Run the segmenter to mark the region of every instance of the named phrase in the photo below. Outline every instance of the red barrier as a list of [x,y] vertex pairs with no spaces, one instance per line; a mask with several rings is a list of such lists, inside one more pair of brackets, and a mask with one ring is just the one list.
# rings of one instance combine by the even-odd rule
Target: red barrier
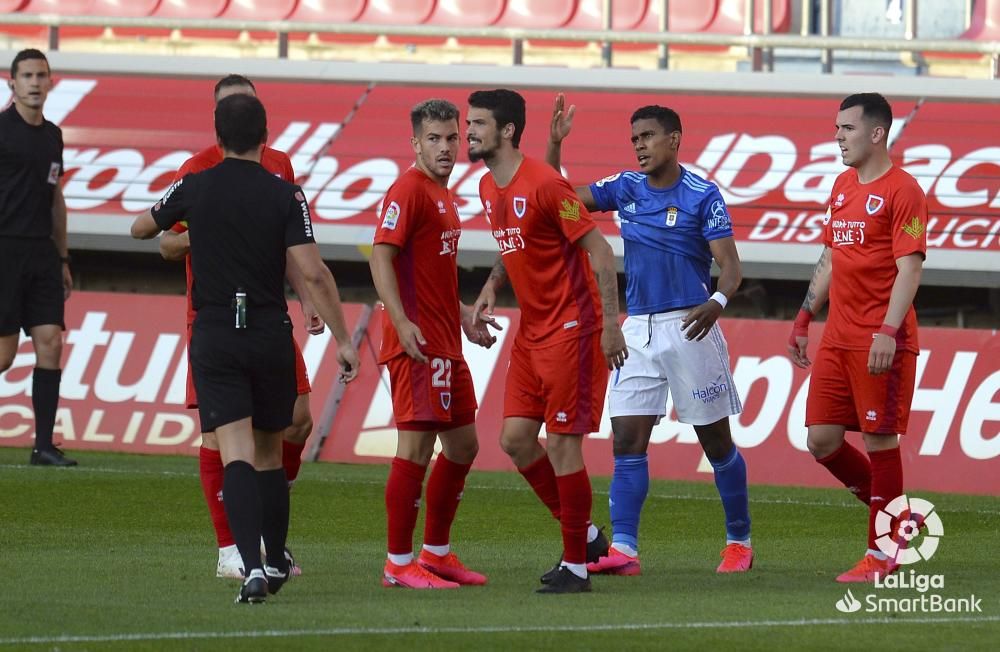
[[[744,261],[783,265],[815,262],[821,222],[834,179],[843,168],[833,132],[837,101],[810,98],[604,92],[571,92],[567,100],[578,105],[573,136],[566,142],[563,160],[571,180],[582,184],[634,166],[628,120],[632,109],[647,104],[666,104],[678,109],[684,124],[682,163],[718,184],[730,206]],[[51,94],[45,113],[64,128],[67,200],[72,234],[125,235],[129,216],[158,200],[175,168],[191,153],[213,142],[211,80],[93,76],[62,79]],[[260,81],[258,92],[268,108],[272,145],[289,153],[312,205],[317,237],[321,244],[369,244],[378,206],[386,189],[412,162],[408,108],[422,99],[440,95],[464,109],[469,89],[318,83]],[[1000,219],[994,212],[1000,204],[1000,125],[992,116],[990,105],[958,102],[896,103],[892,150],[895,160],[918,178],[930,201],[928,268],[995,272],[1000,266]],[[495,252],[478,197],[478,180],[486,170],[481,163],[469,164],[463,154],[451,177],[463,223],[463,252]],[[533,156],[543,156],[554,91],[525,91],[529,109],[523,149]],[[613,218],[601,215],[601,229],[614,238],[619,234]]]
[[[55,440],[63,442],[68,449],[109,450],[144,453],[196,454],[201,439],[197,413],[184,407],[187,366],[184,298],[104,293],[75,292],[67,305],[60,405],[56,419]],[[34,353],[30,342],[23,338],[12,368],[0,376],[0,445],[29,447],[32,441],[34,424],[30,393]],[[297,304],[288,306],[313,384],[312,414],[318,419],[324,401],[337,377],[336,345],[328,331],[321,336],[306,336]],[[345,307],[349,330],[353,327],[363,306],[354,303]]]
[[[990,494],[1000,493],[1000,475],[995,472],[1000,453],[1000,339],[995,332],[929,328],[921,330],[922,353],[918,360],[917,383],[909,432],[902,441],[908,488]],[[804,412],[808,373],[793,366],[783,350],[791,324],[773,321],[728,319],[722,323],[733,359],[734,379],[744,401],[745,412],[732,421],[733,438],[748,460],[751,482],[783,485],[836,486],[828,474],[813,461],[805,446]],[[394,454],[395,441],[387,376],[369,363],[349,389],[319,459],[346,462],[384,462]],[[497,443],[502,417],[502,402],[505,365],[517,320],[517,310],[497,311],[507,325],[497,346],[488,351],[465,343],[465,352],[473,373],[481,408],[477,421],[481,445],[476,468],[505,471],[514,469]],[[654,429],[649,464],[654,477],[693,480],[711,479],[711,472],[691,427],[675,422],[673,414]],[[584,446],[590,472],[605,475],[612,473],[611,421],[605,412],[600,432],[589,435]],[[372,346],[379,346],[379,312],[375,312],[369,330],[371,337],[363,356],[370,363]],[[818,344],[822,326],[812,326],[813,350]]]

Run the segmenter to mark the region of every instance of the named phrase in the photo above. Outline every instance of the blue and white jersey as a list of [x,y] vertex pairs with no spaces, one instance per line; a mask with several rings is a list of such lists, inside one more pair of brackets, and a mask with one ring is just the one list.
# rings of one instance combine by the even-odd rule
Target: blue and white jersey
[[731,220],[725,203],[716,185],[709,182],[681,167],[681,175],[676,183],[665,189],[650,188],[645,174],[627,171],[612,175],[589,186],[598,210],[605,211],[617,210],[621,221],[626,279],[626,302],[629,315],[651,314],[704,303],[710,295],[712,258],[709,241],[733,236]]

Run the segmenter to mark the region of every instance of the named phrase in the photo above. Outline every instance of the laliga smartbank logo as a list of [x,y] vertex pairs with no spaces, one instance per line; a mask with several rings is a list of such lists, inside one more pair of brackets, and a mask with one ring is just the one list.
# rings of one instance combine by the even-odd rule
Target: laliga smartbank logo
[[902,567],[930,559],[935,553],[944,533],[942,521],[931,502],[902,495],[891,501],[875,516],[876,545],[893,563],[893,570],[883,577],[879,572],[875,574],[873,588],[894,592],[871,593],[857,597],[850,589],[835,604],[837,610],[843,613],[855,613],[863,610],[867,613],[982,613],[981,600],[973,594],[966,597],[951,597],[931,590],[945,590],[945,578],[943,574],[921,574],[912,569],[898,570]]

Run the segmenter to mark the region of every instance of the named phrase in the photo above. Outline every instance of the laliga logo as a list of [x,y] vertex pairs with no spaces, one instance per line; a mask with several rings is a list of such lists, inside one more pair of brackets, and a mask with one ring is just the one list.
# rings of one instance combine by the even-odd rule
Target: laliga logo
[[[905,494],[892,500],[876,515],[875,528],[877,537],[875,541],[879,549],[898,564],[907,565],[931,558],[935,553],[939,543],[939,539],[943,534],[943,526],[940,518],[934,511],[934,505],[928,501],[918,498],[908,499]],[[913,548],[908,545],[918,536],[921,526],[926,527],[926,534],[919,546]],[[893,532],[893,522],[897,527]]]

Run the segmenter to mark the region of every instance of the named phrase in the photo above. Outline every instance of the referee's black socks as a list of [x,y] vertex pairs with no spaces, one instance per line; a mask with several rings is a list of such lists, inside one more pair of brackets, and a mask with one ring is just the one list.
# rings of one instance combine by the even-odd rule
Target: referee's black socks
[[53,369],[41,368],[36,366],[33,371],[32,382],[32,404],[35,416],[35,450],[50,450],[54,447],[52,442],[54,425],[58,402],[61,377],[61,369]]
[[262,503],[258,486],[257,473],[250,463],[242,461],[233,461],[225,466],[223,481],[223,500],[230,529],[244,564],[244,576],[248,576],[253,569],[263,570],[260,552],[260,543],[262,523]]
[[257,472],[257,479],[262,509],[262,533],[267,555],[267,565],[287,573],[287,563],[284,553],[289,523],[289,493],[286,473],[283,467],[277,469]]

